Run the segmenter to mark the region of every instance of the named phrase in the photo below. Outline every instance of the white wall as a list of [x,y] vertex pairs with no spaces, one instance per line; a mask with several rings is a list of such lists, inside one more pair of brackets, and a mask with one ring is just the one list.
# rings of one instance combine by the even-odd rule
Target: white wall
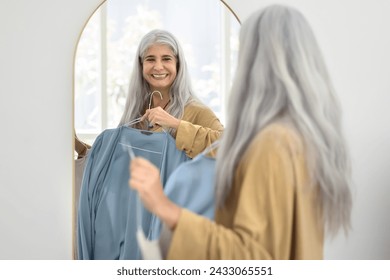
[[80,33],[89,16],[98,5],[101,0],[69,0],[65,1],[41,0],[0,0],[0,121],[1,125],[0,152],[0,259],[72,259],[72,206],[73,102],[72,91],[74,50]]
[[[72,168],[73,142],[72,133],[73,117],[72,77],[74,52],[82,27],[101,0],[68,1],[38,0],[0,0],[0,123],[1,127],[0,148],[0,259],[72,259]],[[332,76],[344,107],[346,131],[352,154],[355,186],[355,203],[353,213],[354,230],[347,240],[340,236],[326,245],[326,259],[390,259],[390,219],[386,217],[390,210],[390,172],[386,172],[390,164],[390,111],[387,107],[390,103],[390,51],[389,19],[390,1],[376,0],[374,6],[370,0],[284,0],[277,3],[285,3],[299,8],[312,24],[322,47]],[[227,2],[241,19],[245,19],[254,9],[276,1],[246,0],[228,0]]]

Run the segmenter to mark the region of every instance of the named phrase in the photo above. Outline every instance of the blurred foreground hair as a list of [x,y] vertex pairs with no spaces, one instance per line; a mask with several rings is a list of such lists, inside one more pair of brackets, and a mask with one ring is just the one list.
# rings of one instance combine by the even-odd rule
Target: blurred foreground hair
[[287,117],[302,137],[306,148],[306,160],[311,183],[319,184],[319,198],[326,230],[333,234],[343,227],[346,233],[350,227],[350,219],[352,202],[350,188],[350,162],[341,127],[341,110],[325,65],[322,55],[310,26],[301,13],[293,8],[274,4],[254,14],[242,25],[240,36],[240,50],[236,75],[229,100],[227,126],[222,136],[221,145],[218,151],[216,183],[217,203],[221,208],[231,188],[234,172],[244,152],[257,133],[271,123],[276,122],[281,115]]

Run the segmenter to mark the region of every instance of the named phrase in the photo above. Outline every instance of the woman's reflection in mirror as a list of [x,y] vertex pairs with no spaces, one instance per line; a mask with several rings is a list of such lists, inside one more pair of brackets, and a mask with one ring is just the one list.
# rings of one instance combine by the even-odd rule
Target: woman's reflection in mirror
[[223,130],[223,126],[212,110],[198,99],[195,95],[191,85],[191,80],[182,48],[173,34],[164,30],[152,30],[141,39],[136,53],[136,57],[129,83],[129,89],[124,112],[118,125],[125,125],[140,117],[142,121],[132,125],[137,128],[158,131],[164,129],[170,132],[175,139],[177,148],[184,151],[190,158],[194,157],[219,138]]

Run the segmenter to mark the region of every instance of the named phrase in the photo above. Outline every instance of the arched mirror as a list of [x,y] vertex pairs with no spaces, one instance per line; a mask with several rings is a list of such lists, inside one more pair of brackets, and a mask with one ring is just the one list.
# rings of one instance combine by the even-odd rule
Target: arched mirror
[[[88,21],[82,33],[76,50],[74,76],[74,123],[76,136],[76,151],[85,151],[82,143],[92,145],[95,139],[104,129],[117,127],[124,109],[129,80],[137,48],[142,37],[152,29],[163,29],[169,31],[175,35],[183,46],[190,73],[195,94],[214,111],[224,125],[225,120],[224,107],[234,73],[238,50],[238,36],[240,24],[238,19],[232,11],[222,0],[109,0],[102,3]],[[74,212],[76,213],[83,160],[80,156],[75,163],[76,172]]]

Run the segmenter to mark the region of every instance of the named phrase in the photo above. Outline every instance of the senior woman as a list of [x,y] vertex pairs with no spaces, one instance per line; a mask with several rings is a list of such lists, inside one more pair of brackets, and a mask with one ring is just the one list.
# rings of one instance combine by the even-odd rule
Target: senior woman
[[194,95],[183,51],[177,39],[169,32],[162,30],[153,30],[143,37],[138,48],[130,83],[125,109],[119,125],[124,125],[142,116],[141,122],[134,125],[136,128],[154,131],[168,130],[176,140],[176,146],[179,150],[183,150],[190,158],[194,157],[219,138],[223,130],[223,126],[212,110],[205,105]]

